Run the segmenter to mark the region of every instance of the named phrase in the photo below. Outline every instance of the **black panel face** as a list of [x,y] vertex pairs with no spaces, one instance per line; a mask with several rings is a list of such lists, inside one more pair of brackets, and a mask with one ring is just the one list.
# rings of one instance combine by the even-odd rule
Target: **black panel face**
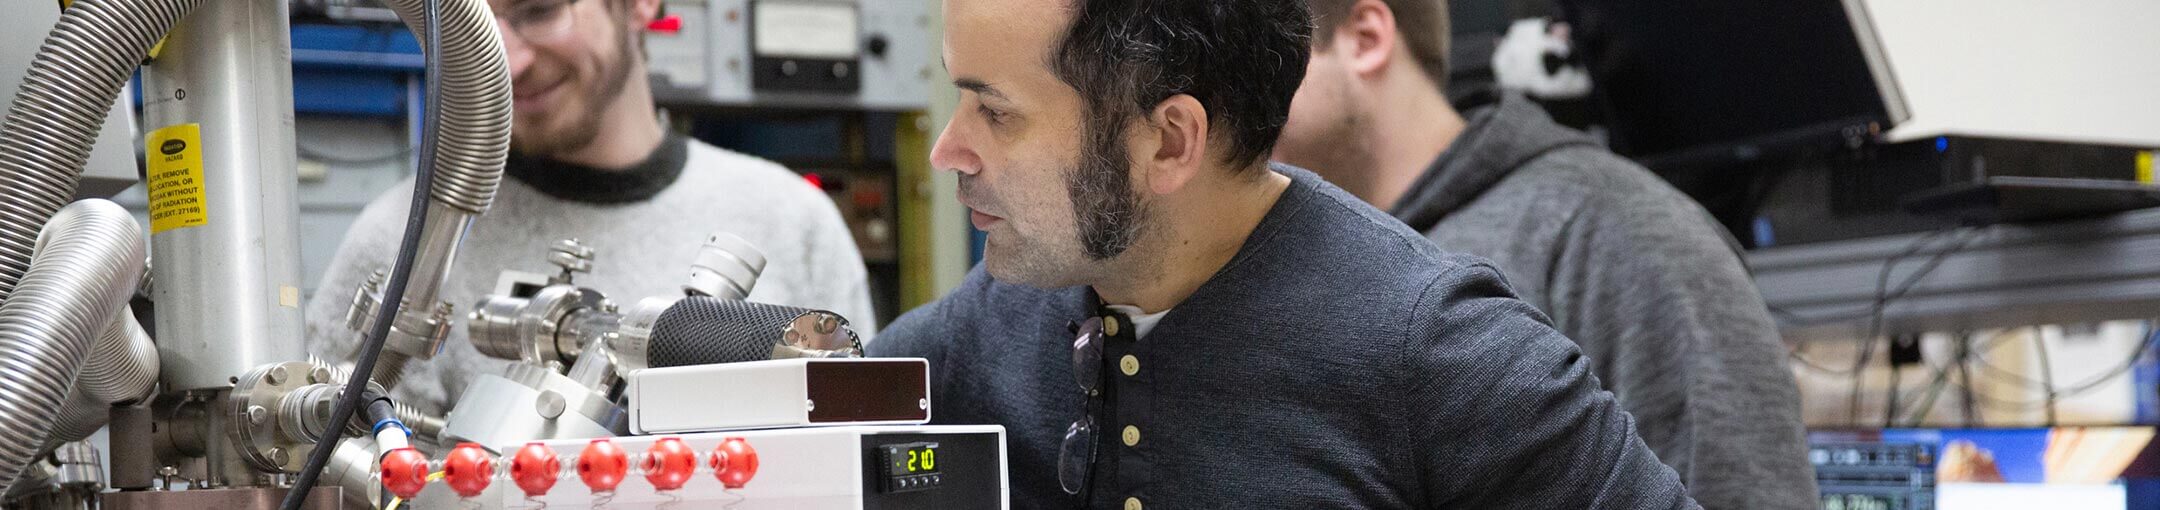
[[856,93],[861,89],[861,56],[869,44],[860,38],[861,13],[853,3],[827,0],[761,0],[752,4],[749,37],[751,44],[751,85],[754,90],[776,92]]
[[753,64],[752,86],[757,91],[772,91],[841,92],[850,93],[859,92],[861,88],[860,71],[860,60],[836,60],[793,58],[755,57]]
[[[884,434],[863,436],[862,452],[865,457],[863,478],[866,510],[929,509],[999,509],[1005,498],[1000,492],[1003,474],[1000,470],[998,435],[991,433],[970,434]],[[908,475],[907,454],[915,451],[913,473]],[[930,452],[932,465],[924,467],[924,454]],[[894,482],[902,479],[918,481],[904,484]],[[900,458],[894,459],[894,452],[899,452]]]
[[929,410],[923,405],[926,400],[926,364],[918,360],[861,360],[857,361],[812,362],[806,365],[806,393],[815,404],[809,413],[810,421],[816,423],[895,421],[923,421],[929,418]]

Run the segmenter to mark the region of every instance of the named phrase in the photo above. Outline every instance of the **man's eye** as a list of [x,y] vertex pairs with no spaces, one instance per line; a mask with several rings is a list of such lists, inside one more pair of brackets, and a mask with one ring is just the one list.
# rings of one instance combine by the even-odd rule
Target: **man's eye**
[[1005,114],[985,106],[986,107],[978,107],[979,112],[991,125],[998,125],[1003,123],[1005,119]]

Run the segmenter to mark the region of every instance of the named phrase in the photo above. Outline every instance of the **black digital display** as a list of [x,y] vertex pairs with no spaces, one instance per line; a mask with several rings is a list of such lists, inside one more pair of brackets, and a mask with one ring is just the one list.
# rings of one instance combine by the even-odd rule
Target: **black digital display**
[[938,445],[934,443],[913,443],[909,444],[885,446],[887,462],[887,471],[889,476],[901,476],[927,474],[938,472]]
[[935,489],[943,485],[945,476],[941,471],[946,460],[940,457],[940,444],[932,441],[879,446],[875,451],[875,460],[883,465],[884,477],[880,484],[881,490],[888,493],[925,491]]

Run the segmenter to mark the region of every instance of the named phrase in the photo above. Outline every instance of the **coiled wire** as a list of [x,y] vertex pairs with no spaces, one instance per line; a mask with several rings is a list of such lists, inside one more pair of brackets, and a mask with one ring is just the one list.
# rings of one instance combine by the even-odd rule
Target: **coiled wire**
[[40,227],[72,198],[97,133],[121,88],[152,47],[179,18],[202,0],[79,0],[65,10],[30,67],[0,129],[0,302],[5,302],[24,277]]
[[0,304],[0,387],[9,389],[0,393],[0,486],[11,486],[19,473],[38,454],[78,372],[90,350],[91,341],[123,307],[132,292],[146,253],[141,233],[132,216],[113,202],[95,199],[78,202],[59,211],[45,229],[50,235],[37,244],[29,269],[7,302]]

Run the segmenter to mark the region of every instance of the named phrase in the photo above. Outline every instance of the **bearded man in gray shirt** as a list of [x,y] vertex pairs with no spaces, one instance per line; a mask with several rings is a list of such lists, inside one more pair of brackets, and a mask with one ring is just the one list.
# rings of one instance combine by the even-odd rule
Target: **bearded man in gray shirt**
[[[500,270],[553,274],[547,259],[552,242],[574,238],[596,252],[589,274],[576,276],[577,283],[628,303],[649,296],[678,295],[701,243],[713,232],[733,233],[755,245],[769,261],[749,300],[829,310],[849,318],[866,337],[875,327],[864,263],[838,210],[825,193],[779,164],[714,147],[664,129],[654,108],[641,48],[644,28],[659,11],[661,0],[490,0],[501,27],[515,94],[512,149],[493,209],[473,224],[439,293],[462,317],[478,299],[494,291]],[[397,250],[413,182],[409,178],[370,203],[355,220],[305,311],[310,351],[325,360],[348,361],[359,339],[342,321],[355,289],[375,270],[388,270]],[[470,344],[461,320],[436,359],[407,365],[394,393],[401,401],[431,411],[447,410],[474,375],[499,373],[511,362],[485,357]]]
[[1817,491],[1807,454],[1797,392],[1777,332],[1733,241],[1696,203],[1642,168],[1603,149],[1586,135],[1560,126],[1529,100],[1514,96],[1458,116],[1443,93],[1448,36],[1447,3],[1442,0],[1313,0],[1317,24],[1314,54],[1274,157],[1310,169],[1428,236],[1442,248],[1490,258],[1507,274],[1514,289],[1580,346],[1594,372],[1636,419],[1643,439],[1684,479],[1697,501],[1712,509],[1815,509]]
[[867,347],[874,356],[922,356],[932,363],[933,416],[939,423],[994,423],[1007,427],[1012,504],[1022,508],[1695,508],[1677,477],[1633,434],[1632,420],[1598,384],[1583,357],[1483,261],[1440,251],[1416,233],[1307,171],[1265,162],[1304,69],[1311,23],[1304,0],[946,0],[945,63],[961,91],[959,109],[931,152],[933,165],[960,173],[960,200],[988,237],[984,261],[952,295],[903,316]]

